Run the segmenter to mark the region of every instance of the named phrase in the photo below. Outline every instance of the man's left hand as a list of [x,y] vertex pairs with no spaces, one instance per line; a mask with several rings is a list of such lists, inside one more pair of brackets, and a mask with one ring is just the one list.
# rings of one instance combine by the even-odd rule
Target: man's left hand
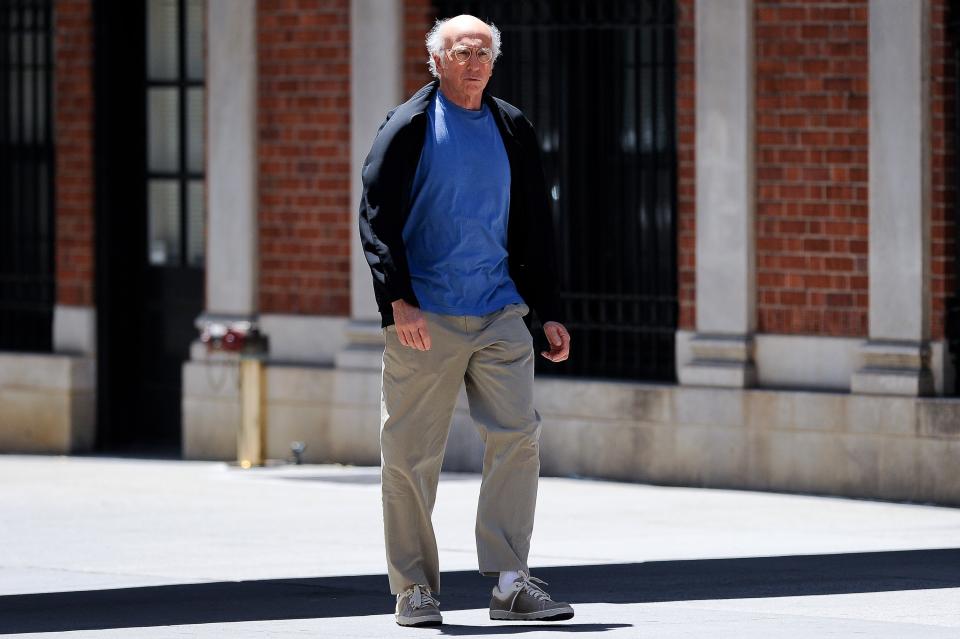
[[550,345],[550,351],[542,351],[542,355],[546,358],[555,363],[561,362],[568,359],[570,347],[570,335],[563,325],[558,322],[552,321],[548,321],[543,326],[544,332]]

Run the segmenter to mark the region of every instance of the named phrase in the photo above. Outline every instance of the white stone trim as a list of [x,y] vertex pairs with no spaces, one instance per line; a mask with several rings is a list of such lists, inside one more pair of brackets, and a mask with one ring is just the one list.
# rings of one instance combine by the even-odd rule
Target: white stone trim
[[930,324],[930,211],[931,195],[929,85],[929,1],[870,0],[869,9],[869,259],[869,341],[862,350],[862,366],[852,375],[851,388],[855,393],[924,395],[934,392],[929,346]]
[[696,307],[698,332],[710,334],[747,335],[755,330],[754,149],[754,38],[752,0],[698,0],[696,7],[696,241]]
[[[754,359],[757,375],[756,386],[767,388],[782,388],[806,390],[850,391],[852,377],[862,365],[863,352],[868,342],[860,338],[796,335],[758,334],[754,336]],[[946,341],[930,342],[930,359],[935,393],[940,396],[952,392],[955,376]],[[675,333],[676,363],[678,370],[690,364],[694,358],[693,348],[694,332],[680,330]]]
[[208,220],[206,278],[206,309],[208,313],[234,315],[255,315],[258,305],[258,280],[259,260],[258,243],[257,97],[256,0],[208,0],[207,13],[208,76],[207,85],[208,160],[207,173]]
[[347,345],[346,329],[349,322],[348,318],[327,316],[308,315],[262,314],[259,318],[260,329],[269,337],[269,358],[271,362],[303,363],[317,365],[332,365],[338,352]]
[[[361,320],[379,319],[369,267],[363,254],[358,232],[362,165],[386,113],[402,101],[403,85],[402,63],[404,58],[403,27],[403,4],[401,0],[351,0],[351,164],[352,172],[351,191],[352,229],[350,245],[351,251],[351,317]],[[425,49],[422,56],[426,60]]]
[[930,296],[929,271],[930,177],[929,77],[927,40],[929,7],[927,0],[871,0],[869,7],[869,131],[869,334],[871,340],[898,340],[923,341],[929,338]]
[[677,367],[680,384],[728,387],[750,387],[756,382],[756,371],[752,359],[754,346],[752,336],[756,326],[755,244],[754,217],[754,84],[755,80],[753,0],[697,0],[695,12],[696,134],[696,337],[691,341],[692,360]]
[[53,347],[55,352],[67,354],[92,354],[96,352],[96,311],[94,307],[86,306],[70,306],[57,304],[54,308],[53,325]]

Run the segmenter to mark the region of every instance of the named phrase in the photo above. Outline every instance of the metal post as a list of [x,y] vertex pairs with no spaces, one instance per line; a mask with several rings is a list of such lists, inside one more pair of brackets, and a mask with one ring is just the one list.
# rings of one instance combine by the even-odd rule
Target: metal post
[[263,358],[267,351],[266,338],[254,329],[245,336],[241,352],[240,363],[241,419],[238,435],[238,463],[243,469],[264,465],[265,453],[265,380]]
[[262,362],[259,358],[251,357],[242,357],[240,363],[241,415],[241,422],[237,440],[238,464],[243,468],[263,465],[265,444],[264,440],[263,399],[263,367]]

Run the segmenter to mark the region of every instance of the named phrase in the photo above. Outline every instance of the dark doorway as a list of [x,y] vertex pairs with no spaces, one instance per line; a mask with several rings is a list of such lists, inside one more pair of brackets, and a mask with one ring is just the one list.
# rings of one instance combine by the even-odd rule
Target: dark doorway
[[0,3],[0,350],[49,352],[52,347],[52,323],[55,294],[54,271],[54,151],[52,117],[52,2],[48,0],[18,0]]
[[576,351],[563,367],[554,367],[538,356],[538,373],[675,382],[674,338],[677,327],[675,76],[675,9],[673,0],[558,0],[553,2],[501,0],[434,0],[438,18],[468,13],[495,23],[502,33],[503,56],[496,64],[489,91],[520,107],[537,128],[552,200],[564,314]]
[[[198,0],[141,0],[121,3],[99,0],[95,3],[96,151],[98,362],[98,449],[169,456],[180,455],[182,365],[189,357],[189,345],[197,334],[193,324],[203,307],[204,268],[203,175],[196,158],[202,158],[203,74],[196,71],[197,46],[202,44],[202,3]],[[200,37],[195,23],[200,8]],[[189,82],[187,76],[200,74],[200,78]]]

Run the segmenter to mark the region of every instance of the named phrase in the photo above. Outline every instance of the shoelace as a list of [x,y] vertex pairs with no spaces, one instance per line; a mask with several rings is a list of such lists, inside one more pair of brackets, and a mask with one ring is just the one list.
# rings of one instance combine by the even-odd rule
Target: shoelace
[[522,589],[535,599],[542,600],[551,600],[550,595],[536,584],[548,585],[548,583],[532,576],[524,572],[520,571],[520,578],[514,582],[514,589],[518,590]]
[[408,589],[405,593],[408,597],[413,608],[418,609],[425,607],[431,604],[435,606],[439,607],[439,601],[431,596],[430,591],[419,585],[415,585]]

